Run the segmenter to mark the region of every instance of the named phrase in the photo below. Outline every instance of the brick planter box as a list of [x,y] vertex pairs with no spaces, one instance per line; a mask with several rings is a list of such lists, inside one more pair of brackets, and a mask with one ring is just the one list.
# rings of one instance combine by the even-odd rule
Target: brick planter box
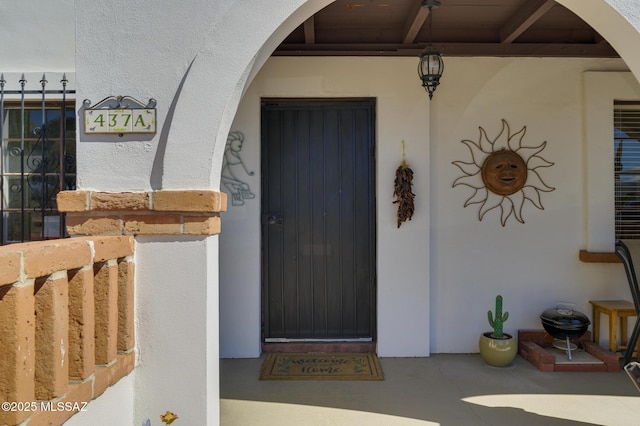
[[579,342],[587,353],[602,361],[602,364],[581,363],[577,362],[573,363],[556,363],[556,356],[545,348],[552,348],[554,338],[543,330],[518,330],[518,352],[522,357],[530,362],[537,368],[542,371],[583,372],[610,372],[621,371],[620,363],[618,355],[603,348],[591,341],[591,334],[588,330],[579,340]]

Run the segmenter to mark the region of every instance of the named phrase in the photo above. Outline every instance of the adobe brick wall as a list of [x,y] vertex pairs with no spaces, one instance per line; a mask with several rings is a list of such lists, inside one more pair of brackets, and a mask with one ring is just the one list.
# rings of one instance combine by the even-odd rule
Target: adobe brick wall
[[227,210],[227,197],[225,193],[207,190],[162,190],[156,191],[111,193],[77,190],[79,191],[62,191],[57,195],[58,210],[67,213],[67,230],[70,235],[212,235],[220,233],[220,212]]
[[69,312],[69,380],[81,381],[93,374],[95,367],[95,319],[94,310],[95,304],[94,291],[93,268],[85,268],[69,271],[69,286],[68,290]]
[[[134,240],[132,236],[100,236],[34,242],[0,246],[0,367],[0,401],[5,402],[33,402],[37,404],[62,402],[77,403],[83,406],[133,370],[135,360],[134,345]],[[27,421],[29,425],[62,425],[75,411],[2,411],[0,413],[0,425],[17,425]]]
[[[0,348],[0,402],[33,401],[35,389],[34,373],[35,365],[35,356],[29,355],[35,353],[35,314],[33,292],[33,287],[3,286],[0,290],[0,339],[1,343]],[[16,425],[28,417],[29,413],[16,411],[0,411],[0,424]]]
[[36,315],[35,354],[35,396],[37,400],[49,400],[62,396],[66,390],[69,378],[69,364],[66,352],[68,345],[68,330],[69,326],[68,309],[68,281],[66,271],[59,273],[53,274],[46,278],[37,279],[35,285],[35,311]]

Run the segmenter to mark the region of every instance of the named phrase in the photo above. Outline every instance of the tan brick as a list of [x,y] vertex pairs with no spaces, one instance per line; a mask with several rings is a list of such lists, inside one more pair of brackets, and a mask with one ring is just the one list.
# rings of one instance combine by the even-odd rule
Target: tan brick
[[82,212],[88,210],[89,192],[85,191],[60,191],[57,196],[57,206],[59,211],[64,212]]
[[91,250],[88,244],[83,241],[78,241],[71,239],[64,239],[62,240],[53,240],[50,242],[36,242],[23,245],[24,261],[24,271],[27,276],[31,278],[35,278],[49,275],[54,272],[78,268],[91,263]]
[[116,359],[116,362],[108,366],[98,366],[96,369],[94,387],[94,398],[102,394],[110,386],[114,384],[127,375],[133,370],[135,362],[135,353],[133,352],[123,354],[119,354]]
[[96,192],[92,192],[90,198],[90,207],[91,211],[114,211],[149,210],[149,193],[145,192],[128,192],[118,193]]
[[93,397],[93,380],[89,379],[78,383],[74,383],[70,385],[65,398],[64,397],[64,401],[83,402],[90,402]]
[[[35,360],[33,354],[35,350],[35,323],[33,286],[16,287],[10,286],[0,287],[0,343],[0,396],[0,402],[34,401],[34,382]],[[28,412],[16,412],[0,410],[0,424],[18,424],[28,417]]]
[[124,216],[124,233],[131,235],[176,235],[181,233],[181,219],[179,215],[161,214],[156,215],[136,215]]
[[116,259],[133,255],[134,251],[134,238],[130,236],[107,236],[103,237],[86,237],[93,242],[95,254],[94,255],[94,262],[103,262],[109,259]]
[[[92,406],[84,404],[91,401],[92,397],[93,379],[84,382],[70,385],[66,394],[63,398],[52,401],[43,401],[44,404],[49,404],[50,409],[46,410],[38,410],[31,415],[28,426],[44,426],[61,425],[81,409],[90,410]],[[59,407],[59,403],[64,405]]]
[[40,279],[35,282],[35,307],[36,317],[35,340],[35,398],[41,400],[47,400],[59,397],[65,393],[68,383],[69,370],[68,353],[68,330],[69,324],[68,311],[67,277],[65,273],[59,278],[51,279]]
[[135,344],[134,311],[134,262],[122,261],[118,263],[118,341],[117,345],[118,351],[124,352],[133,349]]
[[118,308],[117,300],[118,296],[118,285],[117,281],[118,275],[117,264],[112,264],[105,263],[94,265],[94,295],[95,317],[95,363],[99,365],[111,362],[117,356]]
[[226,194],[217,191],[201,190],[161,190],[153,193],[153,210],[160,211],[191,212],[221,212],[223,205],[226,205]]
[[16,282],[20,279],[21,258],[21,254],[16,251],[11,251],[10,247],[4,246],[6,247],[0,248],[0,285],[11,284]]
[[69,286],[68,290],[69,304],[69,378],[75,380],[83,380],[89,377],[95,370],[95,335],[94,300],[94,269],[82,269],[68,272]]
[[210,235],[219,234],[221,229],[221,222],[219,216],[183,216],[183,233],[187,235]]
[[122,222],[120,216],[96,216],[74,215],[67,215],[67,232],[71,235],[122,235]]
[[221,201],[220,206],[220,212],[224,212],[227,211],[227,201],[228,197],[226,193],[222,192],[220,192]]

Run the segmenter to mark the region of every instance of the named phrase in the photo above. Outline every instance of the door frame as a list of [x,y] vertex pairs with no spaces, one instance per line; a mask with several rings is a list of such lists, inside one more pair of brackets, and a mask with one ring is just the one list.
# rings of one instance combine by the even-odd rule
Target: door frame
[[365,103],[370,106],[370,128],[371,136],[369,142],[369,164],[371,176],[368,185],[370,189],[369,202],[372,214],[370,232],[372,241],[369,257],[371,261],[371,275],[372,285],[369,302],[371,339],[357,338],[326,339],[320,338],[284,339],[273,339],[269,342],[265,342],[267,326],[268,299],[266,285],[266,281],[268,274],[268,266],[265,261],[266,239],[266,229],[264,225],[266,210],[266,191],[261,189],[261,205],[260,209],[261,225],[261,336],[263,352],[269,352],[283,349],[283,344],[293,350],[326,350],[327,347],[335,349],[337,345],[344,350],[375,352],[377,343],[377,203],[376,199],[377,193],[376,130],[376,115],[377,99],[373,97],[355,97],[321,98],[263,97],[261,100],[260,117],[261,146],[260,151],[262,176],[260,188],[264,188],[266,171],[268,166],[265,153],[266,144],[265,125],[264,115],[268,104],[289,105],[298,105],[312,108],[314,104]]

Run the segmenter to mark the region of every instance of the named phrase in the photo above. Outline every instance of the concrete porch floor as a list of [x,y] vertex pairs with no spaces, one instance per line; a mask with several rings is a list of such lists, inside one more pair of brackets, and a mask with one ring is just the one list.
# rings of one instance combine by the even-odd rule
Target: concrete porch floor
[[640,425],[640,395],[624,371],[588,373],[566,372],[541,372],[519,356],[511,367],[497,368],[486,365],[478,354],[437,354],[427,358],[379,358],[385,377],[385,381],[259,381],[258,376],[264,357],[259,359],[220,359],[221,426],[306,426],[325,425],[366,426],[443,425],[600,425],[625,426]]

